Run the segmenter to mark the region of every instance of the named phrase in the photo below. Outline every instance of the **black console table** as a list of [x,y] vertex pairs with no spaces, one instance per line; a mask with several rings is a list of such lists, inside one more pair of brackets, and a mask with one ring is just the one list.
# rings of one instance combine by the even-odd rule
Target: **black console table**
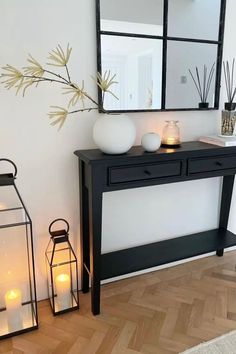
[[[225,248],[236,245],[236,235],[227,230],[228,221],[236,167],[236,147],[220,147],[200,142],[187,142],[177,149],[170,149],[160,148],[156,153],[145,153],[141,146],[134,147],[125,155],[106,155],[96,149],[92,150],[82,150],[74,152],[79,157],[80,196],[81,250],[82,288],[83,292],[89,292],[89,275],[91,278],[91,301],[93,315],[100,314],[100,280],[105,279],[151,267],[215,251],[221,257]],[[214,177],[223,176],[222,196],[219,223],[219,228],[185,236],[109,253],[101,254],[102,199],[103,193],[113,191],[162,184]]]

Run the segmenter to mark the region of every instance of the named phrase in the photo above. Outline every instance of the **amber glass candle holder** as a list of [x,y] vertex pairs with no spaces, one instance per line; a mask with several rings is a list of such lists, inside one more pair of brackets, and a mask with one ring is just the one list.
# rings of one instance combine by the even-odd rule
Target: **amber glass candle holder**
[[178,121],[170,120],[171,121],[166,121],[166,124],[163,130],[162,141],[162,146],[165,147],[172,148],[179,147],[180,145],[180,131],[178,125],[177,126]]

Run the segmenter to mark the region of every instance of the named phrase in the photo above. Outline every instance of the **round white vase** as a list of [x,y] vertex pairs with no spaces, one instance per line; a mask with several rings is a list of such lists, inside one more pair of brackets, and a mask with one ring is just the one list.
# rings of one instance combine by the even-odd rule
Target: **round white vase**
[[152,132],[148,133],[147,133],[142,136],[141,143],[145,151],[150,152],[154,152],[159,148],[161,144],[161,140],[160,136],[156,133]]
[[96,121],[93,128],[93,139],[98,148],[103,152],[107,154],[122,154],[127,152],[133,145],[135,140],[136,134],[136,130],[134,125],[132,121],[127,116],[123,114],[118,115],[110,114],[102,114]]

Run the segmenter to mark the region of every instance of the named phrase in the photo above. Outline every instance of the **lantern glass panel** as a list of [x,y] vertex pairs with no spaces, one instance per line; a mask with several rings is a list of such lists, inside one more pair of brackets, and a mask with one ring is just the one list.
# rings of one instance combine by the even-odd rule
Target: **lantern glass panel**
[[54,243],[52,242],[50,242],[49,247],[47,252],[47,256],[52,266],[56,266],[59,265],[64,262],[72,261],[76,261],[76,258],[69,245],[67,242],[64,242],[56,244],[56,246],[54,250],[53,249]]
[[31,249],[30,224],[25,224],[14,227],[1,227],[0,232],[0,265],[1,269],[0,288],[0,336],[6,336],[12,333],[25,330],[37,326],[37,319],[36,298],[33,274],[33,267]]
[[1,226],[29,222],[29,218],[27,214],[21,201],[12,186],[5,186],[1,188],[0,195],[0,224]]

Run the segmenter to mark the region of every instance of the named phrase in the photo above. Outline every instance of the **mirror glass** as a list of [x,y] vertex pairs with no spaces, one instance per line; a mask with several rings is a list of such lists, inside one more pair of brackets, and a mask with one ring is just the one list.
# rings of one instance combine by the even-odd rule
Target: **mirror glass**
[[112,85],[112,91],[119,99],[116,98],[109,94],[105,94],[104,105],[105,110],[110,110],[161,109],[162,67],[162,40],[155,40],[143,38],[101,35],[102,61],[102,74],[110,70],[111,75],[117,74],[115,80],[119,83]]
[[[128,111],[175,110],[218,109],[220,89],[219,84],[221,77],[224,26],[226,5],[226,0],[97,0],[97,26],[98,42],[97,55],[98,71],[103,74],[107,71],[112,75],[116,75],[115,79],[118,83],[112,86],[111,90],[118,98],[106,93],[103,104],[105,109],[112,112]],[[198,105],[203,99],[199,97],[199,93],[189,70],[191,70],[193,77],[197,79],[196,67],[197,67],[201,88],[207,95],[208,106]],[[208,76],[213,65],[214,69],[210,82],[208,82]],[[102,99],[99,94],[100,104]]]
[[144,34],[151,35],[162,36],[163,32],[163,0],[100,0],[100,26],[102,31],[108,31],[128,33]]
[[187,38],[203,39],[212,40],[218,40],[220,15],[221,0],[169,0],[168,11],[168,36]]
[[198,108],[198,104],[201,100],[189,70],[191,71],[195,80],[197,81],[196,66],[198,69],[202,92],[204,91],[204,64],[206,67],[206,82],[205,87],[208,92],[207,101],[209,104],[209,108],[214,107],[215,79],[215,69],[212,77],[211,84],[207,85],[210,72],[212,65],[216,62],[217,54],[217,45],[211,44],[188,42],[172,41],[168,41],[167,54],[167,70],[166,93],[166,109],[194,108]]

